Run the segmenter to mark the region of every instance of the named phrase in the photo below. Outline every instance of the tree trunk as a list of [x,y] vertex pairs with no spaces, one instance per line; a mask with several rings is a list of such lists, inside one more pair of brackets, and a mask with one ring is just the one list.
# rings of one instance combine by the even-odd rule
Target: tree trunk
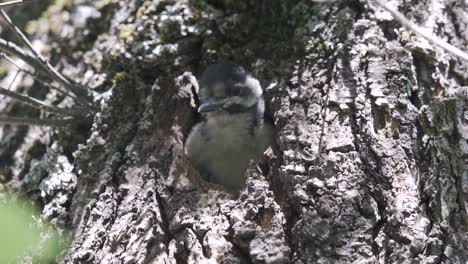
[[[101,109],[92,123],[56,129],[44,128],[2,127],[0,148],[1,170],[9,181],[8,186],[26,193],[41,204],[45,217],[70,234],[66,250],[57,260],[63,263],[466,263],[468,259],[467,205],[468,195],[468,106],[468,65],[403,28],[386,12],[369,1],[342,1],[323,3],[308,1],[182,1],[131,1],[75,1],[69,4],[53,4],[39,21],[35,34],[48,47],[52,61],[62,66],[62,71],[91,88]],[[187,70],[197,76],[208,64],[228,59],[245,66],[262,82],[269,111],[277,128],[276,145],[267,151],[267,164],[249,166],[246,186],[237,197],[202,182],[183,154],[183,144],[191,125],[198,120],[191,101],[178,95],[192,91]],[[468,47],[468,18],[463,1],[390,1],[392,5],[417,24],[462,49]]]

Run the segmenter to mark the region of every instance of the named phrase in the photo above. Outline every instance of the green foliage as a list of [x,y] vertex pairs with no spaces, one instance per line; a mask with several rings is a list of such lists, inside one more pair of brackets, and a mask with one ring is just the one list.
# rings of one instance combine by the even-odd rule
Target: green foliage
[[18,202],[8,201],[8,203],[0,202],[0,263],[14,263],[19,262],[16,259],[26,255],[34,257],[35,262],[47,262],[53,261],[60,250],[57,244],[57,237],[50,237],[50,232],[45,231],[51,227],[44,225],[39,226],[37,218],[37,212],[25,202]]

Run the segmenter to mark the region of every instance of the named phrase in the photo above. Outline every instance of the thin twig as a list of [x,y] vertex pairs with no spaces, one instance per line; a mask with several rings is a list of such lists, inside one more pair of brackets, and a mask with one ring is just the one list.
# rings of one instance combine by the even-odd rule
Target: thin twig
[[[19,74],[19,72],[21,71],[17,70],[14,76],[12,81],[11,81],[9,85],[8,90],[11,90],[11,88],[16,79]],[[2,100],[6,97],[4,95],[1,95],[0,97]]]
[[21,40],[28,48],[32,55],[31,57],[37,60],[35,64],[37,65],[50,76],[50,77],[58,82],[67,89],[71,91],[80,98],[83,97],[87,99],[88,105],[90,101],[84,88],[78,84],[74,83],[59,72],[38,52],[34,48],[23,32],[13,23],[11,19],[6,13],[3,9],[0,9],[0,16],[6,21],[8,25],[12,30]]
[[63,115],[75,116],[82,117],[86,115],[86,112],[82,112],[81,113],[82,109],[71,109],[61,108],[54,106],[46,104],[43,102],[39,100],[29,96],[11,91],[7,89],[3,88],[0,87],[0,93],[9,97],[16,100],[29,105],[33,107],[44,111],[62,114]]
[[[73,99],[79,104],[83,104],[77,97],[69,92],[70,91],[60,89],[60,88],[48,83],[40,78],[37,74],[26,69],[17,64],[14,60],[7,55],[3,53],[4,54],[0,54],[0,56],[3,56],[7,61],[13,65],[21,72],[23,72],[29,75],[44,86],[45,86],[56,91],[65,96],[68,96]],[[88,105],[89,104],[85,104],[84,106]]]
[[9,85],[8,90],[11,90],[11,88],[14,83],[20,72],[20,70],[17,70],[14,76],[12,81],[11,81]]
[[12,1],[11,1],[0,3],[0,8],[7,7],[7,6],[11,6],[19,4],[30,1],[34,1],[32,0],[14,0]]
[[5,40],[0,38],[0,49],[4,52],[10,55],[12,55],[18,57],[25,62],[33,67],[37,69],[37,68],[42,69],[43,67],[30,53],[24,50],[12,42],[8,41]]
[[[59,80],[50,75],[46,68],[45,69],[43,64],[34,57],[28,52],[24,50],[12,42],[10,42],[0,38],[0,50],[10,55],[15,56],[19,58],[28,64],[35,69],[38,69],[45,73],[50,77],[58,82],[63,85],[63,83]],[[82,99],[78,94],[77,96],[77,100],[86,104],[84,105],[90,108],[84,110],[90,113],[90,109],[92,109],[88,100],[86,100]]]
[[36,51],[24,33],[13,23],[11,19],[6,13],[3,9],[0,9],[0,15],[7,23],[9,27],[19,38],[28,48],[33,54],[36,57],[40,59],[38,60],[45,61],[45,59],[40,53]]
[[405,16],[398,11],[388,6],[384,1],[380,0],[374,0],[377,4],[392,14],[393,17],[397,20],[404,26],[410,30],[426,39],[431,42],[450,53],[468,62],[468,54],[454,46],[446,42],[432,34],[429,33],[424,29],[418,26],[405,17]]
[[54,119],[32,118],[20,117],[16,117],[8,116],[0,114],[0,124],[7,125],[5,124],[12,125],[25,125],[30,126],[28,125],[49,126],[65,126],[69,124],[73,123],[76,121],[74,118]]

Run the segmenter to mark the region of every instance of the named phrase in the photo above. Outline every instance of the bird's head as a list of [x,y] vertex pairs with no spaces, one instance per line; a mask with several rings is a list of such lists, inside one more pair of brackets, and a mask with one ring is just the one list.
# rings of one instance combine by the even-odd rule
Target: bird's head
[[209,66],[202,75],[200,79],[200,100],[201,104],[198,110],[201,113],[206,113],[221,110],[221,109],[230,113],[237,113],[246,112],[256,107],[258,102],[262,99],[262,90],[259,81],[246,72],[243,67],[232,63],[222,63],[220,64],[214,64]]

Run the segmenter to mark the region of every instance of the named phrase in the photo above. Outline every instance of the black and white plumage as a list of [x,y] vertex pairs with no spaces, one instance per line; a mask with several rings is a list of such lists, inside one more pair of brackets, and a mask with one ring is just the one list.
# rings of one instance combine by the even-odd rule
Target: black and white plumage
[[258,80],[245,71],[241,66],[231,63],[210,65],[202,75],[199,82],[200,89],[199,94],[201,104],[199,110],[204,120],[193,127],[185,143],[185,152],[194,166],[206,180],[224,186],[228,190],[234,192],[240,190],[245,182],[245,172],[251,159],[258,160],[262,158],[264,152],[273,141],[274,133],[273,125],[264,119],[264,108],[263,92]]

